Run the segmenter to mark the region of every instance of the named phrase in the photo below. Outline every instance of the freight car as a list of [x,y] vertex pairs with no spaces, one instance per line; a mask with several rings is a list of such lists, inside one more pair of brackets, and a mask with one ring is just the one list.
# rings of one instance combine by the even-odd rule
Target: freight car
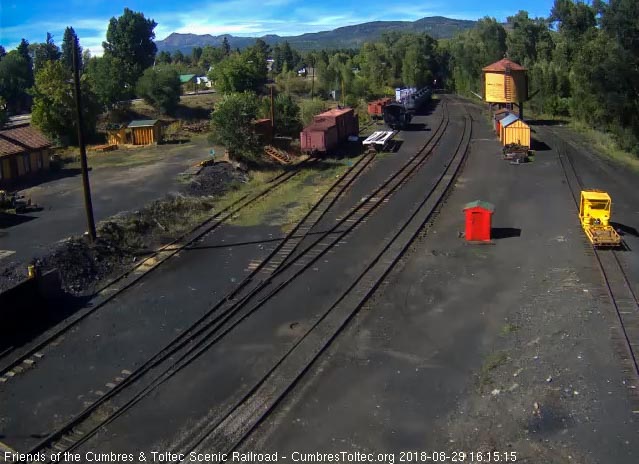
[[383,118],[385,123],[390,127],[394,129],[405,129],[409,124],[414,113],[427,102],[432,98],[432,90],[427,87],[420,89],[408,88],[410,89],[396,89],[396,102],[388,105],[383,108]]
[[386,125],[393,129],[405,129],[409,125],[412,118],[412,112],[408,111],[403,103],[398,103],[394,102],[385,106],[383,110],[383,119]]
[[316,116],[311,124],[303,129],[300,135],[300,144],[302,152],[311,153],[329,153],[351,136],[357,136],[359,132],[359,124],[357,116],[352,108],[336,108],[327,111]]
[[412,111],[416,111],[428,101],[432,98],[432,93],[431,88],[425,87],[407,95],[404,101],[405,106],[407,110]]
[[384,97],[373,101],[368,103],[368,113],[371,118],[376,119],[381,119],[383,116],[383,108],[392,102],[392,99],[388,97]]

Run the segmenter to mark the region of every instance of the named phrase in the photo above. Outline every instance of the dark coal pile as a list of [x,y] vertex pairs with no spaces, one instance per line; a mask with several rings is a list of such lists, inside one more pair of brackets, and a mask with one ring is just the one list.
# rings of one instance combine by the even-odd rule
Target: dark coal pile
[[[177,238],[214,213],[215,209],[214,196],[224,193],[239,183],[248,182],[248,175],[229,163],[216,163],[202,169],[198,175],[194,176],[183,194],[174,194],[150,203],[140,210],[121,213],[98,225],[98,238],[95,243],[90,243],[86,237],[72,237],[60,244],[53,250],[38,260],[37,265],[42,272],[55,268],[59,269],[65,292],[80,296],[92,294],[109,280],[131,268],[140,259],[158,247]],[[0,269],[0,292],[12,287],[26,278],[26,263]]]
[[238,183],[244,183],[248,181],[248,175],[244,172],[233,167],[230,163],[220,162],[203,168],[191,181],[185,189],[185,194],[196,196],[212,196],[222,194],[230,189]]
[[0,293],[13,287],[22,281],[26,278],[27,272],[26,266],[22,266],[14,263],[10,265],[3,268],[0,272]]
[[107,240],[100,238],[93,244],[83,237],[73,237],[62,243],[51,253],[41,258],[38,263],[38,267],[44,271],[55,268],[59,270],[62,277],[64,290],[70,293],[78,295],[85,295],[90,294],[97,290],[100,282],[109,277],[116,275],[132,264],[132,257],[129,250],[117,246]]

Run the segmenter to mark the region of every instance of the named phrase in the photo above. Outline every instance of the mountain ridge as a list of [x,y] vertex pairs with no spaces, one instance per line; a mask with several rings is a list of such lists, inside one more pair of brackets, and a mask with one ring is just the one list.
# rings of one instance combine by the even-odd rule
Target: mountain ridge
[[184,53],[190,53],[193,47],[202,47],[206,45],[220,46],[225,36],[232,48],[244,48],[253,44],[259,38],[271,46],[286,41],[294,48],[301,50],[340,48],[358,48],[365,42],[377,39],[386,31],[412,32],[424,32],[436,39],[450,38],[459,32],[473,27],[477,21],[452,19],[441,16],[433,16],[419,19],[415,21],[375,21],[340,27],[332,30],[301,34],[294,36],[282,36],[275,34],[270,34],[259,37],[234,36],[230,34],[223,34],[216,36],[210,34],[172,33],[164,39],[156,41],[158,51],[166,51],[173,52],[179,50]]

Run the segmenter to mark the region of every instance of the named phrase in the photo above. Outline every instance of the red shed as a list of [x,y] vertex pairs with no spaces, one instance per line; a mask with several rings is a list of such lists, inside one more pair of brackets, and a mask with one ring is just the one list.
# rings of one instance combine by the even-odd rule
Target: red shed
[[464,208],[465,216],[465,237],[467,241],[491,241],[491,221],[494,210],[494,205],[488,202],[478,200],[466,204]]

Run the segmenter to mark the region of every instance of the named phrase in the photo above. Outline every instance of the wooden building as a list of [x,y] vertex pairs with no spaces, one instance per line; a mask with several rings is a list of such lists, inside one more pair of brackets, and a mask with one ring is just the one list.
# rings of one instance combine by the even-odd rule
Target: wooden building
[[528,100],[528,80],[526,68],[506,58],[505,58],[483,68],[482,73],[483,84],[482,89],[484,101],[497,108],[506,108],[512,111],[516,105],[519,109],[519,117],[523,119],[523,103]]
[[0,188],[9,188],[16,184],[20,179],[49,168],[49,164],[51,152],[51,142],[37,129],[29,125],[24,125],[0,130]]
[[115,128],[107,131],[107,141],[109,145],[122,145],[126,144],[139,145],[145,145],[156,144],[162,140],[162,128],[160,120],[134,120],[127,125],[119,128]]
[[513,144],[517,144],[531,148],[531,129],[525,122],[513,114],[510,114],[500,121],[500,139],[503,145]]

